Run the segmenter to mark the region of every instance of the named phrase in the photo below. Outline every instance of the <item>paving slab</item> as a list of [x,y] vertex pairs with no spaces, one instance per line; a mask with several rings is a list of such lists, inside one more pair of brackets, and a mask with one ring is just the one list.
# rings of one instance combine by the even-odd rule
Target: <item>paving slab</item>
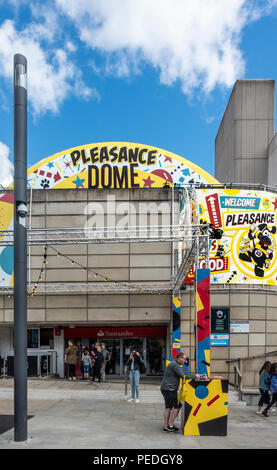
[[[276,448],[277,413],[273,413],[267,418],[255,414],[256,408],[251,406],[240,406],[235,403],[230,403],[228,419],[228,436],[222,437],[202,436],[204,437],[184,436],[179,433],[168,434],[162,431],[164,404],[158,384],[154,384],[141,387],[141,400],[139,404],[128,403],[124,395],[124,383],[107,383],[97,386],[86,383],[77,383],[77,388],[75,382],[49,379],[28,381],[28,414],[35,415],[28,423],[28,432],[29,438],[26,443],[14,443],[13,438],[13,428],[0,435],[0,449],[14,449],[18,448],[41,449],[209,449]],[[0,414],[13,414],[13,380],[0,380]],[[177,424],[181,422],[178,417]]]

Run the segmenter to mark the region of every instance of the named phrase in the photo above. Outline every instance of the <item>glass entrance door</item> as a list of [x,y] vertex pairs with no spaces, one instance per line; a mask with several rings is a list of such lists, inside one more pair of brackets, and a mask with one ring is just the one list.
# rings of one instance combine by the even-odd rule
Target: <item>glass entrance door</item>
[[147,375],[163,375],[165,362],[165,340],[162,338],[147,338]]
[[144,359],[143,354],[143,338],[124,338],[123,341],[123,364],[125,365],[130,356],[132,349],[132,348],[136,348],[140,353],[143,359]]
[[103,342],[106,346],[107,350],[108,350],[110,355],[110,359],[107,363],[106,368],[106,374],[109,375],[120,375],[120,339],[108,339],[104,338]]

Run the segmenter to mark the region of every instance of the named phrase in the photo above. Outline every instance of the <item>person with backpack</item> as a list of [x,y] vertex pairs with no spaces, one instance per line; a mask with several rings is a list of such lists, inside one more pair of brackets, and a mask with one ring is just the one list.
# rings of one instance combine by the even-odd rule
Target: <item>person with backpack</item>
[[258,409],[255,413],[260,414],[262,413],[262,408],[264,404],[268,405],[270,403],[270,399],[269,392],[271,379],[269,374],[271,366],[271,362],[270,361],[266,361],[262,367],[259,372],[260,377],[259,382],[259,388],[261,396],[260,399],[258,403]]
[[265,417],[268,417],[268,411],[271,409],[275,402],[277,402],[277,363],[273,363],[271,366],[269,374],[271,379],[270,382],[270,390],[272,394],[272,398],[270,403],[269,403],[265,409],[261,414]]
[[131,387],[131,398],[126,401],[131,402],[139,403],[140,401],[140,392],[139,388],[140,376],[141,374],[145,373],[145,366],[140,354],[138,350],[134,348],[133,349],[128,359],[126,364],[129,368],[130,379]]

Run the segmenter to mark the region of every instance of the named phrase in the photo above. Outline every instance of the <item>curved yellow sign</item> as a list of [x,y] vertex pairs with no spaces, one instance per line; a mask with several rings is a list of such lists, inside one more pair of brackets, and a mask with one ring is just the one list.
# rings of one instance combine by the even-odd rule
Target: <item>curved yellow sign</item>
[[141,188],[162,187],[166,184],[170,185],[175,184],[180,185],[202,183],[219,183],[216,179],[198,166],[186,159],[169,151],[143,144],[120,142],[106,142],[104,143],[94,143],[71,148],[55,154],[39,162],[28,170],[28,185],[36,189],[45,189],[56,188],[67,189],[74,188],[79,189],[83,188],[94,189]]

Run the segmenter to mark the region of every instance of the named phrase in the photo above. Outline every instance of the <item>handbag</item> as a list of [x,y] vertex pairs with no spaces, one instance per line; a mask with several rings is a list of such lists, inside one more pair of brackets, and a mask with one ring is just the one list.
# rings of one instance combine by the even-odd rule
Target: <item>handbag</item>
[[140,374],[145,374],[146,372],[146,368],[143,362],[142,361],[139,368]]

